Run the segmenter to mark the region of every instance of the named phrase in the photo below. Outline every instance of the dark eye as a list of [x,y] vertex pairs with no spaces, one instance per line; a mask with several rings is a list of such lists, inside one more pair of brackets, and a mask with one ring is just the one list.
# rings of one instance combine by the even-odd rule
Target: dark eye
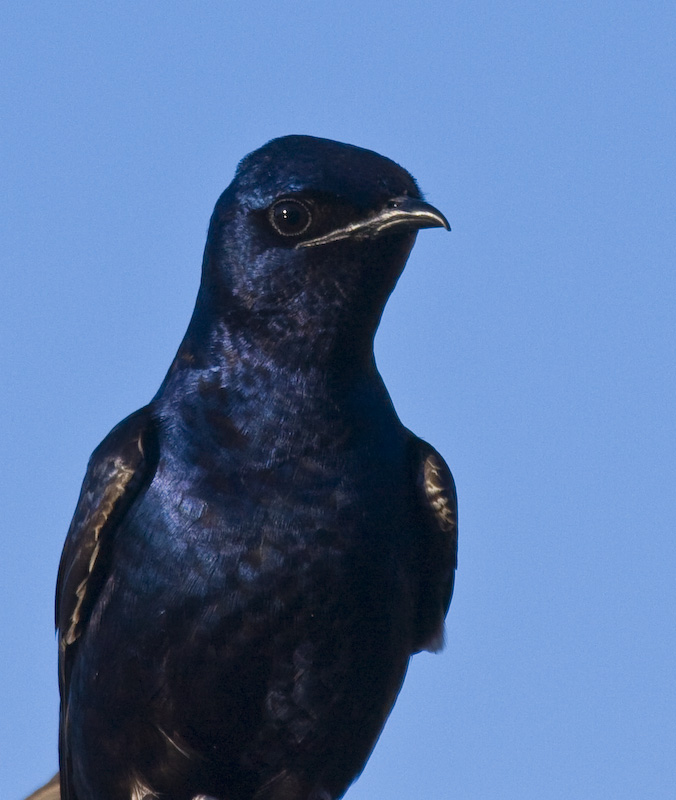
[[294,199],[282,199],[273,204],[268,212],[270,222],[274,229],[280,234],[284,236],[296,236],[301,234],[307,230],[311,223],[312,219],[310,209],[303,203]]

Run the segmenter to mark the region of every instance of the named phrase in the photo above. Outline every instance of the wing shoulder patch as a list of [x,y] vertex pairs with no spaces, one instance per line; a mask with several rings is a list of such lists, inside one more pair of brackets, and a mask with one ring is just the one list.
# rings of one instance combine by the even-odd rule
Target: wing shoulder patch
[[135,473],[135,469],[131,467],[121,458],[115,458],[107,467],[106,471],[109,482],[105,484],[99,502],[85,518],[82,522],[87,531],[87,536],[82,542],[76,563],[82,567],[78,572],[85,572],[75,590],[75,606],[69,615],[68,626],[62,633],[64,644],[70,645],[79,637],[82,606],[87,593],[87,587],[100,551],[102,531],[112,515],[116,505],[123,496]]
[[450,471],[441,457],[435,452],[430,452],[424,460],[423,469],[423,487],[426,498],[441,529],[449,533],[457,527],[457,503],[454,483]]
[[416,634],[413,653],[423,649],[435,652],[443,648],[444,641],[444,621],[453,592],[454,576],[457,565],[458,520],[455,484],[450,470],[439,453],[427,443],[412,435],[412,442],[420,525],[416,559],[418,586],[418,603],[416,619]]
[[81,635],[92,600],[93,576],[100,563],[101,550],[109,531],[125,512],[152,472],[150,468],[154,459],[154,443],[153,426],[148,407],[136,412],[115,427],[94,452],[90,460],[74,516],[69,529],[61,560],[57,585],[56,624],[60,634],[60,644],[62,649],[74,643]]

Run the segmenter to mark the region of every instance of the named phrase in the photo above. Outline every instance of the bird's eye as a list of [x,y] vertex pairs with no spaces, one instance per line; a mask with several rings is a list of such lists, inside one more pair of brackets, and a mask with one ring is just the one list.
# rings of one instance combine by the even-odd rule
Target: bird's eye
[[312,217],[309,209],[306,204],[294,199],[282,199],[273,204],[269,211],[269,220],[274,229],[280,234],[284,236],[298,236],[307,230],[311,223]]

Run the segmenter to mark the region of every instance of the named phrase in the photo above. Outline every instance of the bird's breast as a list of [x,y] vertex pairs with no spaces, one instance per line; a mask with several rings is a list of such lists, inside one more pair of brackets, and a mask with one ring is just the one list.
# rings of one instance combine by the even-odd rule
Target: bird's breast
[[233,586],[252,591],[269,591],[274,586],[289,585],[292,575],[300,592],[313,582],[351,580],[350,570],[363,578],[366,572],[383,573],[407,545],[407,495],[402,489],[404,456],[394,447],[379,457],[370,447],[342,448],[305,451],[269,462],[254,451],[230,451],[211,455],[207,463],[186,463],[182,452],[163,451],[154,479],[128,520],[126,536],[127,563],[153,574],[149,585],[192,589],[196,594],[233,594]]

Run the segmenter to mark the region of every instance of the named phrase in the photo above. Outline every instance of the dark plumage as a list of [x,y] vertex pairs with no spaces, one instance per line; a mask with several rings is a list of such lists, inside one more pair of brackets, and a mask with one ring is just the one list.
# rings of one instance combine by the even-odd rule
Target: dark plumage
[[412,653],[441,647],[456,562],[456,500],[451,474],[437,452],[400,424],[373,360],[373,339],[385,303],[402,270],[419,228],[448,225],[441,213],[424,202],[412,177],[395,163],[372,152],[323,139],[291,135],[273,141],[245,158],[214,209],[204,255],[202,281],[190,327],[155,399],[117,425],[92,455],[60,563],[56,600],[61,694],[60,756],[62,800],[185,800],[204,795],[224,800],[336,800],[362,770],[396,698]]

